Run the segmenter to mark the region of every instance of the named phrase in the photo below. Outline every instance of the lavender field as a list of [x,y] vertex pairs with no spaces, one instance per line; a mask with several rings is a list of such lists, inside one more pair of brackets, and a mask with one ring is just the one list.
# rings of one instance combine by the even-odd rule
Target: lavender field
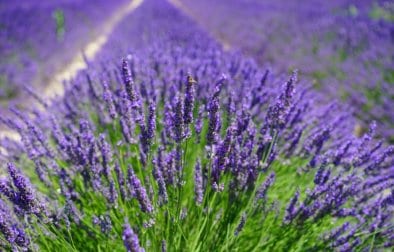
[[394,79],[394,3],[390,1],[344,0],[323,1],[267,0],[119,0],[115,1],[61,0],[0,1],[0,190],[0,251],[319,251],[394,251]]

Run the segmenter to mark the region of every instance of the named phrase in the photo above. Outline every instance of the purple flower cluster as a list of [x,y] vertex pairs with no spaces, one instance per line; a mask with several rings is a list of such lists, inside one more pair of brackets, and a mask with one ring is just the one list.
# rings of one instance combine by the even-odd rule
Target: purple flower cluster
[[28,248],[28,247],[30,243],[30,239],[29,238],[12,215],[10,209],[8,209],[8,205],[4,202],[0,200],[0,230],[4,237],[11,245],[14,250],[18,248]]
[[21,215],[30,214],[40,214],[43,210],[43,205],[39,201],[28,179],[10,162],[7,166],[10,179],[12,180],[12,184],[10,180],[3,179],[0,183],[0,190],[2,194],[10,200],[13,204],[16,212]]

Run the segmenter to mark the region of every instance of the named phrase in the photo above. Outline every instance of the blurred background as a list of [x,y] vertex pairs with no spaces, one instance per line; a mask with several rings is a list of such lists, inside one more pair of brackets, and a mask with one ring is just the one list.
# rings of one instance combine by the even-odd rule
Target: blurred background
[[1,57],[0,66],[0,103],[3,108],[20,103],[20,98],[25,96],[24,87],[32,87],[36,90],[41,91],[51,82],[55,75],[71,62],[77,54],[81,54],[88,43],[100,36],[104,24],[109,20],[111,16],[129,1],[123,0],[108,1],[104,0],[25,0],[18,1],[0,0],[0,53]]

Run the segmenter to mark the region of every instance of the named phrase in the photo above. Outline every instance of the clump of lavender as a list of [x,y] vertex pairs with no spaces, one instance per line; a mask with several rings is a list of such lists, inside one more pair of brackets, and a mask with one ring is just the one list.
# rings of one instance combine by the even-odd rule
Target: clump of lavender
[[[52,102],[46,111],[31,113],[14,110],[15,118],[2,118],[1,122],[18,132],[21,137],[21,142],[4,141],[7,154],[1,157],[11,161],[7,166],[8,174],[0,180],[0,229],[1,245],[4,250],[88,251],[112,249],[122,251],[207,251],[230,250],[249,251],[302,249],[310,251],[321,250],[383,249],[393,236],[393,165],[393,148],[375,141],[371,131],[361,138],[352,137],[352,119],[333,104],[321,107],[307,99],[317,94],[298,84],[295,72],[288,80],[276,79],[261,71],[250,61],[238,55],[225,54],[196,28],[189,36],[178,38],[179,32],[168,33],[148,49],[141,49],[140,54],[106,66],[91,64],[90,69],[70,83],[63,98]],[[153,31],[162,24],[188,31],[190,23],[165,3],[141,8],[141,15],[159,15],[159,23],[151,23],[148,31]],[[166,23],[169,13],[174,13],[176,22]],[[103,70],[104,75],[96,77],[90,70]],[[173,41],[184,41],[190,46],[175,46]],[[90,85],[86,85],[86,74],[90,74]]]

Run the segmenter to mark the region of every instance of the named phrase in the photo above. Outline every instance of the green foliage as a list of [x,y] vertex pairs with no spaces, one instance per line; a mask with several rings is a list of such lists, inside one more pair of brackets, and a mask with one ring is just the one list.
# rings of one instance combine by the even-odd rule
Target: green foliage
[[383,71],[383,79],[390,84],[394,84],[394,70],[392,69],[387,69]]
[[394,6],[392,2],[387,2],[387,7],[385,8],[376,3],[374,3],[369,13],[370,18],[375,19],[382,19],[388,21],[394,22]]
[[59,41],[61,41],[64,39],[65,31],[65,19],[64,12],[60,9],[58,9],[53,12],[52,16],[55,20],[56,24],[56,34]]
[[10,83],[6,75],[2,74],[0,74],[0,105],[5,105],[7,104],[9,99],[11,99],[16,96],[16,91],[14,85],[10,84]]

